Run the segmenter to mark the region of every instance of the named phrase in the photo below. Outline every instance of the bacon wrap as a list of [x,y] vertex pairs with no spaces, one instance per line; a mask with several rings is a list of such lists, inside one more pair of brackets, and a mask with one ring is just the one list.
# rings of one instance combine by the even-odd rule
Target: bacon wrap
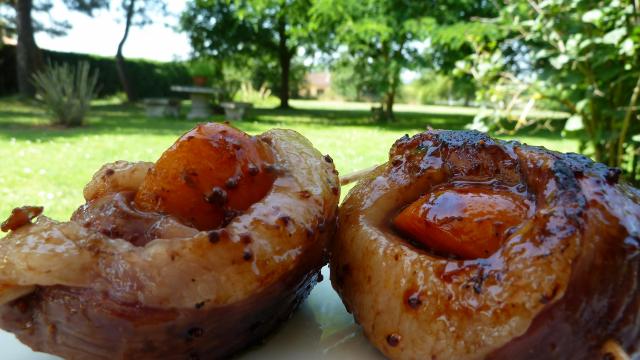
[[[576,154],[563,154],[514,142],[499,141],[475,131],[428,131],[410,138],[406,136],[397,141],[391,149],[389,159],[356,185],[348,195],[339,212],[339,232],[330,246],[331,280],[346,306],[374,345],[391,359],[567,359],[600,358],[606,341],[614,341],[631,354],[639,346],[640,316],[640,296],[638,272],[640,261],[640,192],[619,179],[620,172]],[[470,184],[484,188],[489,196],[494,189],[512,189],[530,205],[528,213],[495,253],[485,258],[462,259],[435,252],[404,237],[391,226],[391,219],[410,203],[435,189],[464,187]]]
[[[34,349],[70,358],[114,359],[208,359],[224,357],[261,339],[279,323],[287,318],[309,293],[319,278],[319,270],[326,262],[326,244],[334,232],[339,194],[338,180],[334,165],[313,148],[310,142],[296,132],[285,130],[271,130],[257,137],[273,149],[276,161],[268,170],[276,173],[276,179],[268,194],[222,228],[212,231],[199,231],[180,224],[169,216],[140,212],[130,207],[132,196],[153,164],[119,162],[104,166],[94,177],[85,190],[85,196],[93,201],[78,210],[70,222],[59,223],[43,217],[12,232],[0,242],[0,327],[13,333],[22,341]],[[106,225],[150,228],[158,238],[140,240],[137,246],[128,239],[105,235],[110,228]]]

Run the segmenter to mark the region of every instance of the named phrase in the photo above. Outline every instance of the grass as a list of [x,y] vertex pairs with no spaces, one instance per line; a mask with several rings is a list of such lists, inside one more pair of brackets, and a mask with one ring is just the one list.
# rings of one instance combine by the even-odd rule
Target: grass
[[[97,101],[85,127],[68,129],[47,126],[47,115],[36,104],[27,104],[11,98],[0,99],[0,156],[2,163],[0,170],[0,218],[6,217],[14,207],[30,204],[44,206],[46,215],[61,220],[68,219],[74,209],[83,202],[82,188],[102,164],[120,159],[153,161],[181,134],[193,127],[196,122],[183,119],[147,119],[141,107],[119,105],[103,101]],[[253,110],[245,121],[234,123],[242,130],[254,134],[276,127],[284,127],[294,129],[309,138],[320,151],[332,155],[341,174],[375,165],[386,160],[389,148],[395,140],[405,134],[412,134],[422,131],[428,126],[435,128],[461,129],[472,120],[477,109],[460,107],[398,105],[396,122],[380,125],[370,121],[370,103],[343,103],[293,100],[295,110],[283,111],[262,108]],[[577,139],[561,139],[557,133],[519,134],[518,140],[560,151],[577,151]],[[216,116],[210,120],[221,121],[223,116]]]

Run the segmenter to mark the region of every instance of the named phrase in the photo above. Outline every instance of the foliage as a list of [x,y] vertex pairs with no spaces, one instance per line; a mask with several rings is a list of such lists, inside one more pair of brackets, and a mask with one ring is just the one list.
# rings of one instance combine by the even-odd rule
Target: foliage
[[121,11],[122,18],[125,20],[128,15],[130,5],[133,4],[131,15],[131,26],[144,27],[154,22],[152,15],[168,16],[166,1],[156,0],[116,0],[120,2],[119,7]]
[[[12,35],[15,30],[10,24],[8,18],[7,20],[7,16],[0,16],[0,38],[6,37],[7,36]],[[2,40],[1,42],[0,40],[0,48],[2,48],[3,44]],[[2,9],[0,6],[0,11],[2,11]]]
[[[513,134],[525,128],[531,128],[538,129],[543,128],[552,129],[551,119],[546,119],[542,122],[538,119],[533,119],[528,116],[542,97],[530,88],[529,82],[531,74],[530,67],[526,66],[522,68],[517,65],[510,63],[510,58],[507,54],[511,52],[518,53],[509,47],[515,45],[508,40],[488,42],[484,39],[469,39],[475,50],[466,60],[458,62],[456,72],[460,76],[470,76],[474,81],[477,88],[476,96],[483,109],[475,118],[471,128],[482,131]],[[520,58],[520,65],[526,64],[525,59]]]
[[318,0],[314,5],[313,12],[315,21],[322,28],[334,28],[331,38],[340,54],[339,63],[351,62],[354,71],[352,81],[358,94],[375,94],[375,98],[379,100],[386,118],[393,118],[393,107],[400,82],[400,74],[403,69],[415,69],[427,66],[437,67],[439,58],[453,58],[454,52],[450,51],[446,57],[441,56],[448,49],[444,46],[430,46],[432,38],[440,25],[469,21],[472,17],[494,13],[493,2],[464,0],[449,1],[355,0]]
[[187,7],[181,18],[181,28],[189,34],[194,51],[197,57],[209,56],[221,63],[223,67],[243,65],[252,70],[252,77],[259,78],[253,82],[265,83],[267,78],[281,98],[281,107],[288,107],[293,59],[300,48],[310,48],[322,42],[322,38],[317,31],[312,31],[308,10],[311,6],[311,0],[195,0],[188,3]]
[[128,37],[131,26],[144,27],[152,22],[150,14],[154,13],[162,15],[166,15],[166,5],[164,1],[154,0],[122,0],[121,4],[122,14],[125,20],[125,28],[121,39],[118,44],[115,58],[116,62],[116,68],[119,79],[123,89],[127,96],[127,100],[131,102],[137,99],[137,93],[135,89],[136,84],[131,81],[131,77],[126,68],[126,64],[123,52],[124,45]]
[[[596,160],[612,166],[625,166],[626,171],[633,168],[630,154],[638,152],[638,147],[630,141],[632,136],[640,131],[637,106],[640,89],[640,10],[635,3],[629,0],[617,0],[606,2],[587,0],[547,0],[542,2],[531,1],[515,1],[502,10],[499,22],[508,32],[504,40],[498,43],[481,43],[471,61],[462,66],[478,80],[480,85],[495,84],[485,96],[508,103],[513,101],[499,93],[511,86],[510,92],[525,98],[524,103],[531,104],[540,98],[556,102],[571,114],[566,130],[584,133],[584,149],[589,148]],[[527,122],[522,115],[519,120],[523,124]]]
[[359,79],[356,67],[349,59],[343,57],[337,61],[335,61],[331,68],[331,87],[333,91],[346,101],[359,101],[364,100],[367,96],[363,93],[364,81],[354,81],[354,79]]
[[[7,34],[12,35],[17,32],[15,6],[19,0],[0,1],[0,34],[2,33],[1,29],[4,28]],[[36,32],[44,32],[52,36],[63,36],[72,26],[67,20],[55,19],[49,16],[44,18],[48,20],[44,22],[33,19],[33,27]],[[94,11],[101,9],[108,8],[109,4],[109,0],[65,0],[61,2],[69,9],[92,16]],[[33,11],[37,13],[46,14],[50,12],[53,6],[53,0],[33,0]]]
[[216,104],[227,101],[232,101],[240,89],[242,83],[247,75],[247,69],[236,67],[234,63],[228,66],[219,67],[219,74],[213,78],[212,85],[220,91],[215,97]]
[[[383,110],[381,119],[386,120],[386,115],[391,117],[393,105],[397,97],[397,91],[400,81],[399,72],[397,76],[389,74],[395,70],[389,69],[384,61],[372,61],[373,58],[363,57],[353,57],[347,54],[342,54],[332,65],[332,72],[336,75],[331,81],[336,83],[332,85],[337,92],[350,100],[364,100],[381,103],[380,107],[385,108],[386,114]],[[390,76],[396,79],[392,79],[388,76]]]
[[[136,83],[136,97],[143,97],[175,96],[177,94],[171,92],[170,86],[174,85],[187,84],[191,82],[186,66],[182,63],[174,62],[164,63],[138,59],[127,60],[126,68],[131,78],[132,83]],[[88,61],[92,67],[98,70],[100,75],[99,80],[101,87],[100,95],[109,95],[123,90],[119,81],[116,72],[115,63],[114,58],[89,55],[71,53],[49,52],[45,52],[45,59],[49,59],[53,63],[65,62],[76,63],[83,61]]]
[[[282,85],[281,72],[279,63],[270,61],[264,59],[252,59],[245,62],[243,66],[247,72],[245,80],[250,80],[254,88],[259,88],[265,84],[274,94],[282,97]],[[300,89],[303,85],[307,69],[297,56],[291,60],[289,71],[288,82],[288,94],[292,97],[297,97],[299,93]]]
[[[170,90],[170,86],[191,84],[191,79],[186,64],[181,62],[170,62],[166,63],[137,59],[129,59],[126,64],[127,70],[131,77],[131,81],[136,84],[135,90],[139,98],[152,97],[160,97],[175,96],[178,95]],[[68,53],[42,50],[44,61],[55,64],[66,63],[75,66],[79,63],[85,61],[89,63],[92,69],[96,69],[99,74],[98,82],[100,86],[98,96],[103,97],[122,92],[122,88],[117,76],[114,58],[74,53]],[[15,46],[4,46],[0,51],[0,63],[2,67],[0,74],[0,95],[14,94],[17,90],[17,85],[15,77],[16,66],[15,59]]]
[[[5,0],[0,2],[0,23],[5,23],[6,30],[17,35],[17,44],[16,61],[17,65],[15,74],[20,94],[26,97],[34,97],[35,89],[31,81],[31,77],[35,72],[43,67],[42,57],[35,41],[34,33],[44,31],[53,36],[64,35],[71,26],[67,21],[61,21],[49,16],[49,24],[44,24],[33,19],[32,12],[48,13],[53,5],[52,0]],[[69,9],[79,11],[91,16],[94,10],[100,8],[108,6],[108,0],[63,0],[63,4]]]
[[91,73],[89,64],[86,62],[81,62],[74,68],[68,64],[56,65],[50,65],[43,71],[34,74],[33,80],[36,86],[37,92],[47,109],[52,116],[52,123],[57,125],[70,126],[82,126],[85,115],[89,111],[91,100],[95,97],[98,77],[97,73]]
[[269,88],[264,84],[257,89],[256,90],[250,82],[245,81],[241,85],[239,90],[234,97],[234,101],[251,103],[255,106],[264,107],[272,107],[277,105],[277,98],[274,98]]
[[421,73],[419,78],[410,83],[403,86],[401,94],[401,98],[406,102],[410,102],[424,104],[449,103],[460,103],[468,105],[475,96],[475,87],[472,81],[467,80],[463,77],[449,75],[445,73],[432,70],[426,70]]
[[340,55],[337,67],[343,67],[347,64],[353,66],[342,74],[350,72],[354,75],[350,80],[357,95],[374,94],[382,103],[385,112],[389,117],[393,116],[392,109],[400,79],[400,70],[420,63],[420,59],[415,48],[409,46],[411,41],[422,41],[425,37],[424,29],[431,27],[432,20],[426,17],[429,7],[428,2],[409,2],[390,0],[341,1],[335,0],[320,0],[315,3],[313,11],[317,22],[329,28],[335,28],[333,38]]
[[445,23],[441,23],[430,32],[430,47],[426,49],[425,54],[428,58],[429,63],[433,69],[448,73],[455,70],[457,62],[474,53],[475,49],[474,45],[479,43],[494,46],[505,37],[505,31],[502,27],[495,23],[495,19],[498,15],[498,8],[491,6],[477,8],[474,12],[469,12],[466,16],[459,19],[451,18]]
[[211,59],[205,58],[199,58],[191,61],[187,64],[188,68],[189,74],[194,77],[202,76],[211,78],[219,74],[219,68]]

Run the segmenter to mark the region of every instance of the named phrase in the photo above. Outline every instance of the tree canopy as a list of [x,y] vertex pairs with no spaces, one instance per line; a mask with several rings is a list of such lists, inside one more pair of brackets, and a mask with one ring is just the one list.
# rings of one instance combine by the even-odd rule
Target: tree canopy
[[134,84],[131,83],[125,65],[125,59],[123,53],[123,48],[125,43],[128,38],[131,26],[144,26],[150,24],[152,20],[149,14],[154,13],[166,14],[166,5],[163,1],[157,0],[122,0],[121,4],[122,14],[125,20],[125,25],[122,38],[118,44],[115,58],[117,71],[119,79],[128,101],[132,101],[137,98],[137,94],[134,88]]
[[430,41],[438,25],[469,21],[472,17],[493,15],[497,11],[491,2],[463,0],[458,1],[346,0],[194,0],[188,4],[181,21],[182,27],[189,35],[196,56],[212,56],[222,63],[241,59],[260,60],[264,65],[277,62],[279,66],[280,83],[277,89],[281,100],[281,107],[288,107],[289,87],[292,60],[302,48],[307,55],[322,52],[329,53],[336,66],[347,65],[353,69],[342,73],[353,72],[353,78],[346,80],[352,83],[358,94],[366,94],[381,101],[383,115],[390,119],[393,115],[393,107],[400,84],[400,72],[405,69],[417,69],[427,66],[435,68],[451,70],[455,61],[450,60],[455,56],[461,57],[471,52],[470,48],[453,48]]
[[[621,166],[637,149],[630,137],[640,129],[635,119],[640,91],[640,15],[638,7],[630,0],[604,2],[589,0],[547,0],[543,1],[516,1],[504,7],[496,21],[502,32],[502,37],[493,41],[472,41],[477,51],[459,67],[472,75],[485,90],[485,99],[504,99],[503,104],[514,104],[519,96],[525,97],[528,104],[524,109],[529,109],[536,100],[544,100],[570,113],[571,117],[567,123],[566,130],[584,132],[584,149],[589,151],[595,159],[611,166]],[[517,116],[516,126],[527,125],[526,116]]]
[[196,0],[189,3],[181,19],[182,28],[188,33],[196,56],[205,56],[214,57],[219,63],[250,60],[265,64],[278,62],[280,79],[279,85],[276,90],[279,95],[282,109],[289,107],[288,101],[291,94],[289,86],[292,62],[299,49],[313,47],[320,41],[318,35],[311,31],[309,11],[311,0],[263,0],[243,1],[213,0]]
[[470,21],[473,16],[487,16],[497,12],[492,3],[483,1],[423,1],[377,0],[350,1],[336,0],[317,0],[313,9],[315,22],[319,27],[334,29],[332,39],[341,59],[341,63],[353,64],[354,79],[361,93],[377,94],[381,104],[383,117],[388,119],[393,118],[393,107],[400,82],[401,70],[429,67],[443,69],[447,67],[447,61],[454,61],[456,56],[461,57],[465,54],[464,49],[459,47],[452,50],[444,42],[438,43],[433,41],[439,25]]
[[[72,26],[66,21],[62,20],[50,19],[49,23],[41,23],[33,19],[32,12],[48,12],[53,6],[52,0],[0,0],[0,6],[6,11],[0,11],[0,24],[4,24],[4,32],[17,34],[18,40],[16,55],[17,65],[17,78],[20,92],[23,96],[32,97],[35,93],[35,89],[31,80],[33,75],[42,65],[40,53],[34,38],[34,32],[45,31],[55,35],[63,35]],[[108,0],[64,0],[63,2],[69,9],[82,12],[91,16],[96,9],[108,7]]]

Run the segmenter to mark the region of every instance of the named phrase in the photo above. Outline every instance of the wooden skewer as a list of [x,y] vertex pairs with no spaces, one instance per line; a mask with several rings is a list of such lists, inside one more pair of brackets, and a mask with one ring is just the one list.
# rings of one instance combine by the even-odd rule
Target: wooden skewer
[[376,168],[379,166],[377,165],[364,169],[355,171],[344,176],[340,177],[340,186],[344,186],[351,183],[359,181],[361,179],[366,176],[370,173]]
[[612,339],[607,341],[603,346],[601,351],[603,355],[613,356],[613,359],[618,360],[630,360],[630,358],[626,351],[622,347],[617,341]]

